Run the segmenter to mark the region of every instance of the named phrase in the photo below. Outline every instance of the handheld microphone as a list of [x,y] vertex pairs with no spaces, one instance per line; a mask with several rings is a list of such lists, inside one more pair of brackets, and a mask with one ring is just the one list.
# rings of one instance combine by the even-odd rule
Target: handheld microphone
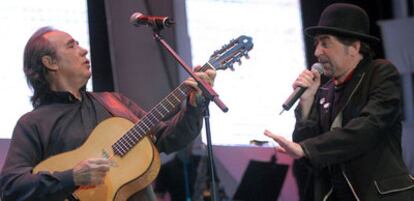
[[[308,88],[306,87],[297,87],[294,91],[286,100],[282,105],[283,109],[280,114],[284,111],[288,111],[293,105],[301,96],[305,91]],[[316,70],[321,74],[323,74],[323,65],[320,63],[314,63],[311,68]]]
[[172,21],[169,17],[163,16],[147,16],[141,13],[137,12],[134,12],[130,17],[129,22],[135,26],[139,27],[139,26],[143,25],[150,26],[150,27],[160,29],[169,27],[175,23],[176,22]]

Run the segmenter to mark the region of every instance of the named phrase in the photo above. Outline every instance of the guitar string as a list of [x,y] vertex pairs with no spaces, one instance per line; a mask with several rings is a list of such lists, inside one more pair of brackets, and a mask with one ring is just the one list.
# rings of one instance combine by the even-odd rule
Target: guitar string
[[[181,103],[188,94],[190,87],[182,83],[179,87],[172,91],[173,92],[164,99],[147,114],[149,115],[145,115],[143,119],[123,136],[114,144],[116,151],[118,151],[121,156],[125,155],[125,154],[140,141],[151,128],[155,123],[161,119],[156,117],[154,111],[160,114],[162,118]],[[206,63],[205,65],[201,67],[199,71],[204,71],[208,69],[210,64]],[[180,98],[176,97],[176,92],[180,92],[181,94],[177,94]],[[163,109],[157,109],[160,105]],[[130,135],[134,135],[134,140]],[[141,130],[141,132],[138,131],[137,128]],[[175,102],[172,98],[176,99]],[[145,126],[145,128],[142,127]]]

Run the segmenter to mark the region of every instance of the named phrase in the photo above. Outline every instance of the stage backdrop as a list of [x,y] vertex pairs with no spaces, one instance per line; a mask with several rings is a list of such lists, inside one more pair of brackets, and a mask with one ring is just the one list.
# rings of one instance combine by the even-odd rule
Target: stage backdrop
[[414,84],[413,80],[414,70],[414,46],[412,41],[414,41],[414,18],[402,17],[404,18],[379,22],[382,30],[382,36],[386,57],[388,59],[393,63],[394,63],[401,73],[404,96],[404,110],[405,118],[403,128],[402,144],[404,160],[409,167],[412,175],[414,175],[414,147],[412,146],[414,142],[414,95],[413,97],[414,89]]

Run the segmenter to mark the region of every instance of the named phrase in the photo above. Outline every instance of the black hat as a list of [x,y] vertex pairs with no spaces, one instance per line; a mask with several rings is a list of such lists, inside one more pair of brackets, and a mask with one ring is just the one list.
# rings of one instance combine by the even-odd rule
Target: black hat
[[368,43],[379,42],[379,38],[369,35],[369,18],[366,12],[361,8],[355,5],[343,3],[335,3],[325,8],[320,17],[318,25],[309,27],[304,30],[306,34],[313,37],[319,34],[330,34],[338,36],[349,37],[356,38]]

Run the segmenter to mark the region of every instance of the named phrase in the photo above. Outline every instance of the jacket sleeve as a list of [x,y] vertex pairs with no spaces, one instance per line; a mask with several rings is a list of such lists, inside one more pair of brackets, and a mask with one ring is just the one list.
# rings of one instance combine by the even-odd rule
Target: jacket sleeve
[[310,112],[308,119],[304,120],[302,120],[302,110],[299,104],[294,111],[295,113],[296,122],[295,124],[295,128],[292,135],[292,140],[295,142],[300,142],[306,139],[308,139],[316,136],[320,134],[320,129],[318,121],[318,113],[316,108],[315,107],[316,104],[314,103]]
[[47,173],[49,172],[32,173],[33,168],[41,161],[42,152],[42,148],[38,134],[37,135],[35,125],[29,124],[27,120],[21,118],[18,122],[15,128],[7,156],[0,178],[0,200],[5,201],[51,200],[62,200],[70,195],[76,189],[74,182],[72,169],[61,172]]
[[[178,150],[183,148],[195,139],[200,133],[202,126],[202,115],[203,109],[200,107],[194,107],[187,103],[187,101],[184,101],[181,108],[179,108],[174,115],[165,120],[160,122],[156,128],[152,130],[155,134],[157,139],[155,144],[160,152],[170,153]],[[121,101],[129,108],[140,118],[141,118],[147,113],[135,103],[124,96],[118,94]],[[199,97],[197,101],[197,105],[201,105],[203,98]]]
[[[388,133],[395,133],[395,129],[401,129],[400,120],[401,122],[401,102],[400,77],[398,72],[393,65],[387,62],[374,66],[372,78],[363,83],[364,87],[368,87],[366,103],[360,103],[356,101],[351,101],[347,107],[351,107],[351,118],[342,128],[338,128],[315,137],[304,140],[300,143],[307,157],[312,163],[320,165],[326,164],[339,163],[356,157],[373,149],[379,142],[384,141]],[[354,96],[365,95],[356,93]]]
[[159,132],[159,139],[157,142],[157,146],[160,152],[170,153],[184,148],[197,137],[200,133],[202,126],[202,109],[199,107],[194,107],[189,104],[185,103],[182,105],[184,105],[178,113],[168,121],[162,122],[163,124]]

